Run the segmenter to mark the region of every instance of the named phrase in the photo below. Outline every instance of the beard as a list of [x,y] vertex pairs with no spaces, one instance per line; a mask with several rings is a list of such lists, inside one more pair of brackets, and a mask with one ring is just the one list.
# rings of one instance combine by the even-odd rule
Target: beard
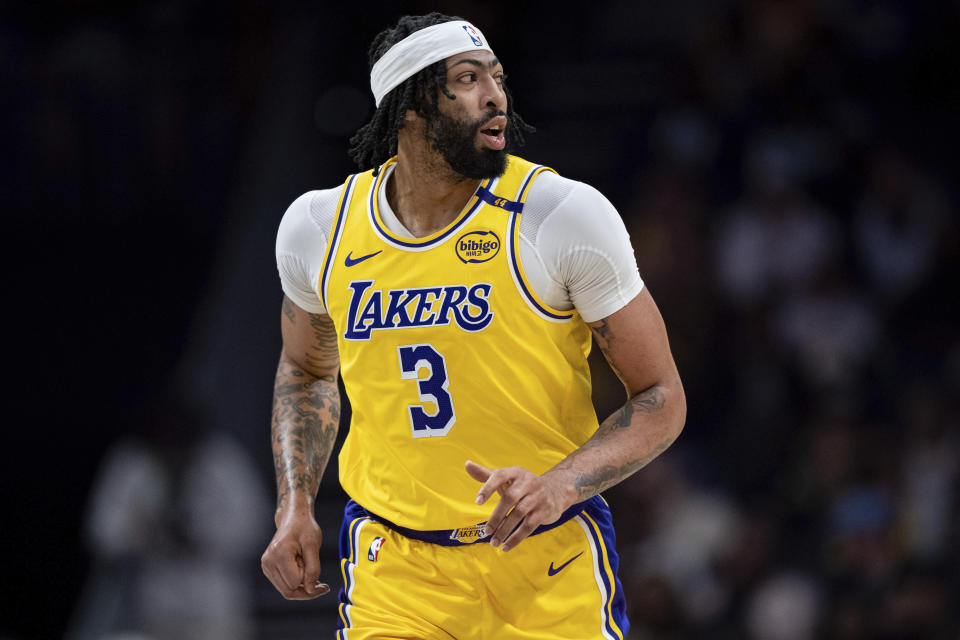
[[477,148],[476,144],[477,136],[484,124],[494,117],[507,114],[501,111],[494,111],[475,121],[464,121],[439,113],[427,129],[427,137],[432,147],[439,152],[453,171],[468,179],[485,179],[498,177],[505,172],[507,161],[507,148],[500,150]]

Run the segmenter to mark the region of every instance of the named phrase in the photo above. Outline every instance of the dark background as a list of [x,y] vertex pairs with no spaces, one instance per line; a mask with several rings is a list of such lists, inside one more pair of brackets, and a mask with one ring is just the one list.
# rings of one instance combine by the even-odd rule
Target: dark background
[[[176,477],[199,434],[226,432],[243,449],[266,497],[273,491],[268,434],[272,378],[279,347],[279,287],[272,253],[276,227],[288,203],[307,190],[335,186],[354,169],[346,155],[347,138],[372,114],[365,61],[368,42],[400,15],[437,9],[475,21],[505,65],[520,114],[539,129],[521,154],[597,187],[618,207],[631,232],[641,272],[662,309],[689,399],[688,427],[669,454],[610,495],[621,539],[622,569],[637,637],[949,638],[958,627],[957,493],[960,362],[956,164],[960,6],[955,2],[767,0],[492,5],[488,3],[119,2],[0,3],[0,197],[4,210],[8,414],[4,442],[0,638],[76,637],[91,609],[89,593],[122,586],[92,579],[115,559],[86,530],[97,478],[118,442],[136,441]],[[334,601],[285,604],[260,575],[256,551],[237,560],[250,595],[244,606],[249,637],[294,638],[328,634]],[[332,462],[319,504],[330,581],[336,588],[335,536],[341,499]],[[601,364],[594,379],[602,417],[622,401],[617,383]],[[157,548],[149,542],[121,558],[135,568]],[[164,548],[197,550],[180,530]]]

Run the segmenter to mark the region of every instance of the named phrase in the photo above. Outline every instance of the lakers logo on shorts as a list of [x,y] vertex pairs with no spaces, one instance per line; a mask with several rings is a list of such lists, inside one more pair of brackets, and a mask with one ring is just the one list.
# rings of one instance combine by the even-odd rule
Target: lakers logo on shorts
[[462,543],[472,543],[486,537],[485,527],[486,523],[485,522],[469,527],[456,529],[451,532],[450,537],[451,540],[456,540]]

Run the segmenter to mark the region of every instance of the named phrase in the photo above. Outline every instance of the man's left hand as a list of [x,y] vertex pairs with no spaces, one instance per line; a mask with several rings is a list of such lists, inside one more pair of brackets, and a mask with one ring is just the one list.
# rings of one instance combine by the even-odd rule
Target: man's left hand
[[501,497],[486,524],[486,533],[491,536],[490,544],[496,548],[502,543],[502,551],[509,551],[534,531],[538,526],[555,522],[573,502],[566,497],[573,490],[564,486],[554,474],[539,476],[521,467],[510,467],[495,469],[486,468],[471,461],[466,461],[466,471],[473,479],[484,483],[477,494],[476,504],[484,504],[496,492]]

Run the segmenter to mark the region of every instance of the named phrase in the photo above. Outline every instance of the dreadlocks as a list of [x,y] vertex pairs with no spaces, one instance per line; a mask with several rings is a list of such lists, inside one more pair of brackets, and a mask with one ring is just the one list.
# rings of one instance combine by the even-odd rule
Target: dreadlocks
[[[446,61],[439,61],[425,68],[409,78],[389,92],[383,99],[369,122],[358,130],[350,140],[349,155],[363,171],[374,166],[379,172],[379,166],[397,153],[398,131],[403,127],[406,110],[412,110],[419,116],[429,121],[440,115],[437,102],[440,93],[453,101],[456,97],[446,86]],[[370,69],[395,44],[416,31],[441,23],[463,19],[434,12],[421,16],[403,16],[394,27],[383,30],[374,39],[369,50],[368,61]],[[508,150],[525,144],[525,133],[535,132],[534,128],[525,122],[513,109],[513,99],[505,84],[503,88],[507,101],[507,117],[510,125],[505,132]]]

